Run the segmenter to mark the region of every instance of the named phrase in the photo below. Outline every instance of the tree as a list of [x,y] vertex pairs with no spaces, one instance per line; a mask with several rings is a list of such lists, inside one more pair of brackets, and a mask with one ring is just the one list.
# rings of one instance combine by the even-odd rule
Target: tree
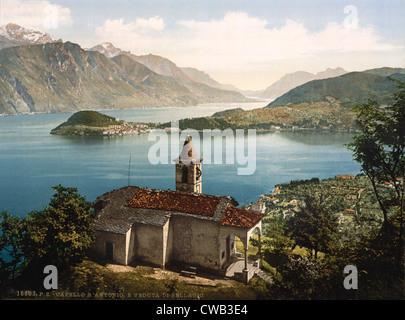
[[[394,96],[394,102],[392,106],[383,107],[373,100],[369,100],[366,104],[358,106],[354,109],[357,113],[356,122],[361,132],[359,135],[355,136],[352,142],[348,144],[349,149],[353,151],[355,160],[361,164],[362,170],[370,180],[373,186],[374,191],[384,216],[384,221],[387,222],[387,216],[389,208],[393,205],[398,206],[401,202],[403,211],[404,184],[397,179],[403,179],[405,174],[405,160],[404,156],[405,144],[405,84],[399,81],[398,82],[399,91]],[[386,182],[390,183],[395,192],[395,201],[390,197],[385,197],[384,189],[378,187]]]
[[90,205],[85,198],[79,195],[76,188],[67,188],[60,185],[53,188],[56,192],[51,199],[49,206],[40,211],[30,212],[26,218],[26,234],[24,242],[24,255],[28,262],[32,264],[53,264],[62,268],[82,261],[85,256],[87,249],[93,244],[95,237],[95,232],[92,226],[93,216]]
[[280,215],[280,218],[274,219],[268,223],[266,234],[267,239],[263,240],[264,256],[264,260],[270,264],[276,267],[276,272],[278,272],[278,268],[282,267],[282,264],[285,263],[292,254],[291,248],[293,244],[292,240],[284,234],[284,227],[283,225],[284,221]]
[[22,261],[23,256],[22,247],[23,221],[18,217],[13,217],[9,212],[5,211],[0,214],[0,233],[1,231],[0,240],[0,284],[3,284],[15,279],[18,268]]
[[314,191],[312,193],[308,192],[304,195],[303,202],[298,208],[293,217],[287,220],[286,224],[286,228],[290,235],[297,245],[310,249],[312,257],[312,251],[314,251],[314,258],[316,261],[318,252],[321,251],[327,253],[331,252],[336,243],[337,227],[337,219],[331,215],[326,202],[327,193],[324,191],[318,193]]
[[[352,142],[348,144],[348,148],[353,151],[355,160],[361,164],[362,171],[365,173],[371,182],[375,196],[381,209],[383,217],[383,225],[382,232],[387,235],[397,233],[398,242],[397,258],[399,265],[402,265],[403,256],[404,230],[404,189],[405,163],[404,151],[405,149],[405,84],[400,81],[391,79],[398,83],[398,90],[393,97],[393,104],[385,107],[372,100],[365,104],[355,107],[357,114],[356,122],[360,130],[360,134],[354,137]],[[388,185],[391,188],[383,188]]]
[[322,266],[318,261],[306,259],[301,257],[295,258],[291,257],[280,271],[282,278],[281,282],[276,280],[276,285],[279,289],[279,293],[284,296],[281,298],[306,299],[311,299],[319,289],[319,282],[322,277]]

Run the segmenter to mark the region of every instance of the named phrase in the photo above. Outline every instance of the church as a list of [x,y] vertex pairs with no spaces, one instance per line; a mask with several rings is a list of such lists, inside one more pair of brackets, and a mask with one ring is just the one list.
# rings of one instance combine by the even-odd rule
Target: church
[[95,213],[94,227],[97,233],[96,241],[92,249],[98,256],[114,263],[125,265],[138,262],[144,262],[164,269],[172,263],[194,266],[198,269],[225,275],[227,269],[237,254],[235,242],[237,236],[242,242],[245,250],[244,267],[242,275],[243,280],[247,282],[254,275],[249,270],[247,253],[250,236],[255,233],[259,235],[259,254],[260,250],[261,220],[264,216],[262,212],[244,210],[238,207],[237,201],[229,196],[215,196],[202,193],[202,160],[197,156],[190,137],[184,142],[180,155],[175,161],[176,191],[168,190],[156,190],[134,186],[129,186],[108,192],[97,198],[93,205]]

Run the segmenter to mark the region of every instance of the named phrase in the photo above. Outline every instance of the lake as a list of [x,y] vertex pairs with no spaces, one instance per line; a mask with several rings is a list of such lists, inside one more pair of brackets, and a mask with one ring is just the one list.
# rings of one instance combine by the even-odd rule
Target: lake
[[[0,117],[0,211],[6,210],[15,215],[23,217],[30,211],[40,210],[47,205],[53,193],[52,187],[60,184],[67,187],[77,187],[80,194],[84,195],[89,202],[106,192],[129,184],[158,189],[175,189],[175,169],[170,149],[166,156],[170,160],[168,164],[151,164],[147,154],[157,141],[148,141],[149,134],[107,137],[66,137],[50,135],[50,130],[68,119],[72,114],[37,114],[5,117]],[[202,188],[204,193],[216,195],[231,195],[242,205],[255,201],[262,194],[269,193],[275,185],[293,180],[316,177],[323,179],[345,174],[356,174],[360,172],[360,165],[352,160],[352,153],[343,145],[351,140],[352,135],[348,133],[316,132],[288,132],[256,133],[255,173],[250,175],[238,175],[239,164],[215,163],[203,160],[202,170]],[[216,112],[232,108],[252,109],[266,106],[268,101],[243,104],[209,104],[186,108],[143,109],[99,111],[105,114],[127,121],[146,122],[165,122],[190,117],[198,117],[211,115]],[[184,142],[178,141],[177,148]]]

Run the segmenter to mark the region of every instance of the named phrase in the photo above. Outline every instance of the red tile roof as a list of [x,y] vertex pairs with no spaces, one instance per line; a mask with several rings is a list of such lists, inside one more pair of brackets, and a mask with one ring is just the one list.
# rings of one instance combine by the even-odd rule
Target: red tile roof
[[[246,210],[235,207],[238,203],[231,197],[216,196],[204,194],[197,194],[167,190],[157,190],[134,187],[127,187],[107,193],[98,199],[94,206],[97,207],[97,225],[100,230],[114,230],[120,227],[125,232],[129,228],[131,223],[138,222],[149,224],[163,225],[170,217],[166,213],[174,214],[178,213],[199,216],[217,221],[220,226],[248,229],[253,228],[265,215],[258,212]],[[124,226],[121,225],[125,222]]]
[[262,219],[264,215],[260,213],[246,210],[242,209],[229,205],[228,206],[219,223],[222,226],[236,227],[246,229],[250,229]]
[[139,189],[138,191],[127,204],[128,207],[137,208],[143,208],[159,210],[173,211],[211,217],[215,214],[217,207],[221,200],[221,197],[210,196],[202,194],[194,194],[171,191],[163,191],[143,189]]

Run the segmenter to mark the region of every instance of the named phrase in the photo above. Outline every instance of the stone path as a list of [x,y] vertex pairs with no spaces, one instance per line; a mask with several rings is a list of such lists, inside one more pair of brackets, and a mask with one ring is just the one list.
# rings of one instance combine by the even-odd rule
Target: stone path
[[[226,274],[227,277],[232,278],[235,273],[241,273],[244,268],[244,262],[243,258],[238,260],[234,261],[229,267]],[[248,264],[250,269],[252,269],[257,276],[266,282],[270,284],[274,283],[272,277],[265,272],[263,271],[259,268],[254,266],[250,263]]]

